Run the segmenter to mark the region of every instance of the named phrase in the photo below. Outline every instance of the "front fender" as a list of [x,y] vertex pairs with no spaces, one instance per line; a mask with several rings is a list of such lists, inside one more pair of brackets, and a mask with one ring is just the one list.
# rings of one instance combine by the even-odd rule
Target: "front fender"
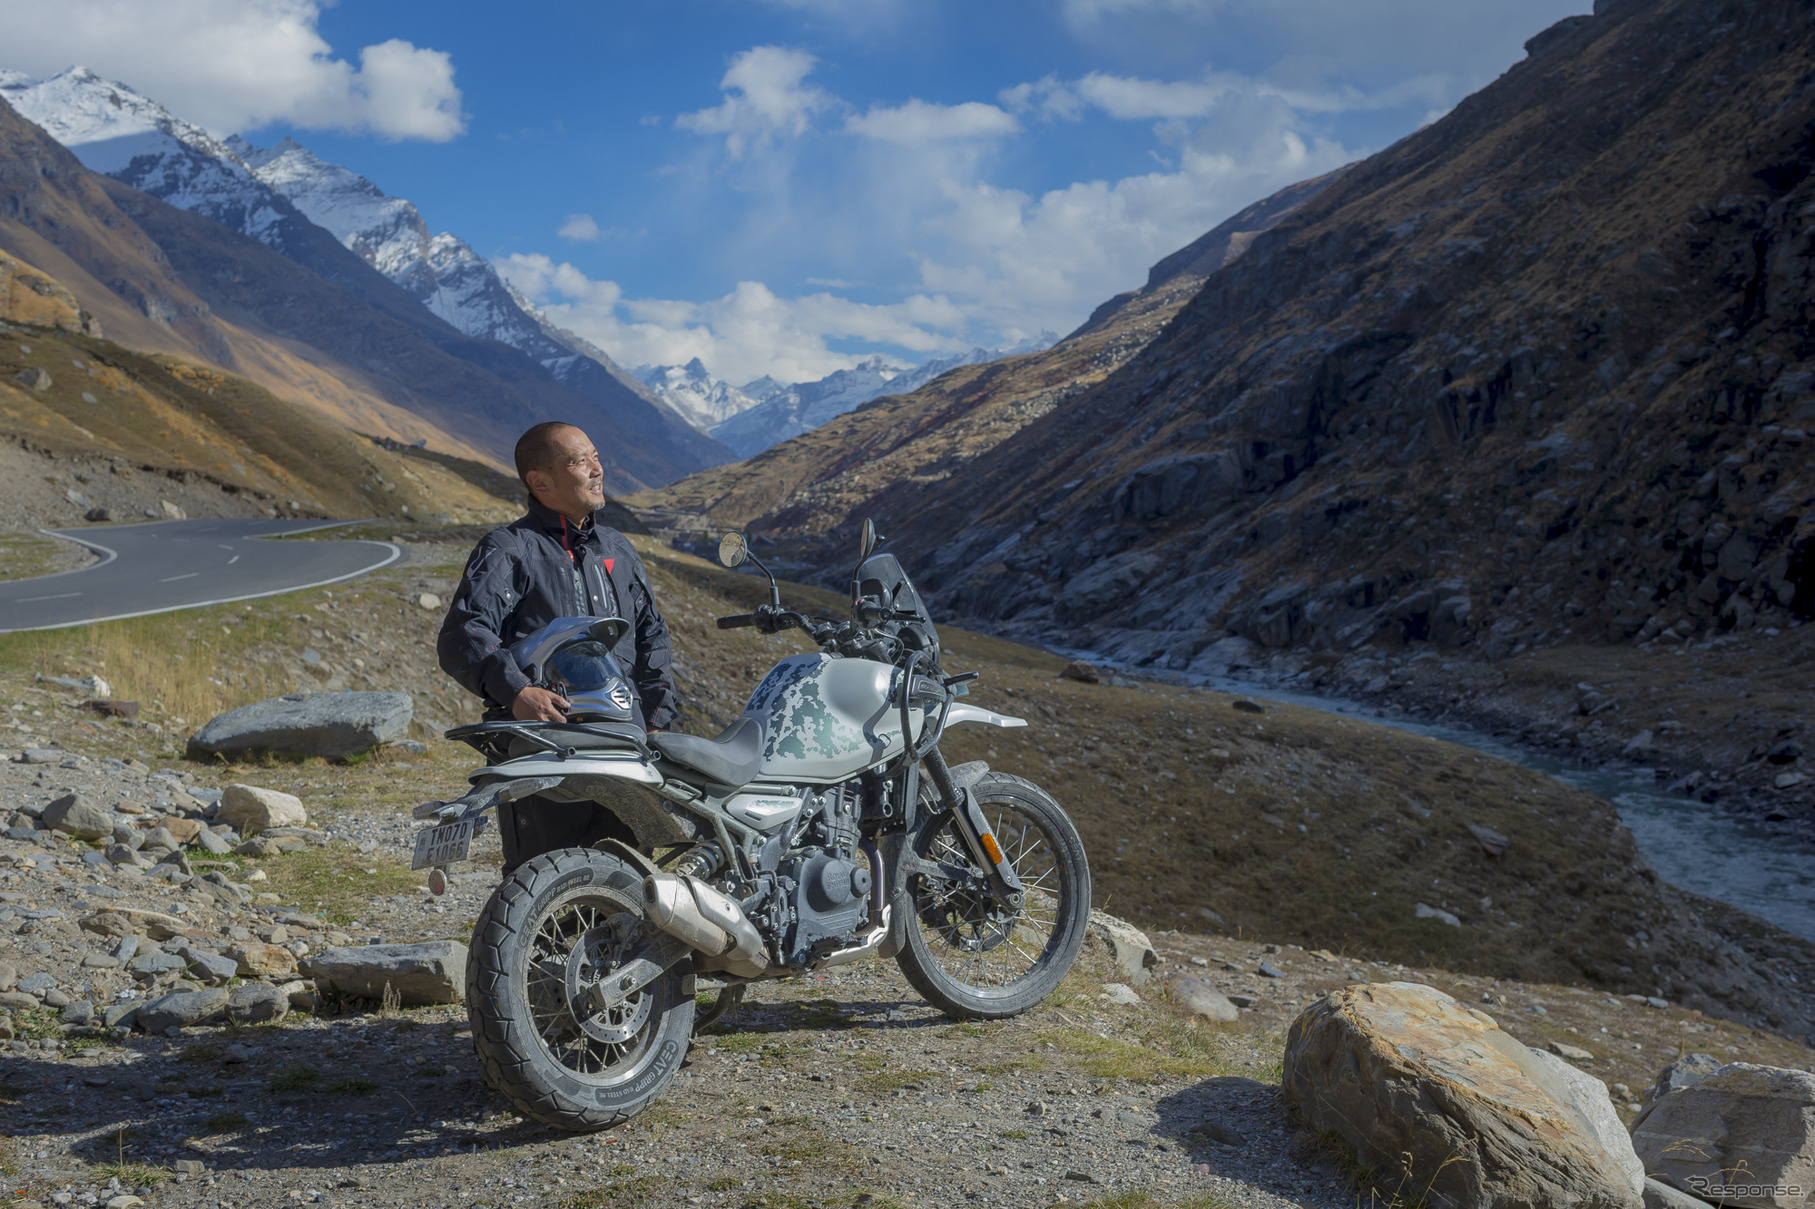
[[966,722],[980,723],[1002,728],[1014,728],[1027,726],[1029,722],[1022,718],[1000,714],[969,703],[953,702],[947,713],[945,723],[947,727]]

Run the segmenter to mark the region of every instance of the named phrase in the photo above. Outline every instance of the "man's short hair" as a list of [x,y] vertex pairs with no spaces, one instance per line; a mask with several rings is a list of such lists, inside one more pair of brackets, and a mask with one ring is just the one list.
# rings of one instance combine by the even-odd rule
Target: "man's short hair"
[[521,481],[528,488],[527,475],[530,470],[548,470],[556,455],[554,439],[559,430],[576,428],[575,426],[562,421],[547,421],[536,424],[524,432],[515,445],[514,456],[515,467]]

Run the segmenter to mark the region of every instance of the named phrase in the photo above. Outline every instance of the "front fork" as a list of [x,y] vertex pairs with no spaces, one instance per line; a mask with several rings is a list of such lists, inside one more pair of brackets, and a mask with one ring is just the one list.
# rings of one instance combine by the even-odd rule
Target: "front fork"
[[951,812],[955,828],[965,844],[973,861],[985,871],[992,888],[999,899],[1017,911],[1025,904],[1025,891],[1012,863],[1003,851],[971,786],[958,787],[941,752],[936,747],[924,757],[923,762],[943,807]]

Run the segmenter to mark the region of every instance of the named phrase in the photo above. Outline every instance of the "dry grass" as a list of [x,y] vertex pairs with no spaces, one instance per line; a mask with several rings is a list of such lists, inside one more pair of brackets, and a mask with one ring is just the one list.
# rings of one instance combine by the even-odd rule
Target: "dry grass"
[[[0,580],[26,579],[65,569],[71,565],[71,552],[66,544],[37,534],[17,532],[0,532]],[[73,565],[80,565],[82,560],[77,559]]]

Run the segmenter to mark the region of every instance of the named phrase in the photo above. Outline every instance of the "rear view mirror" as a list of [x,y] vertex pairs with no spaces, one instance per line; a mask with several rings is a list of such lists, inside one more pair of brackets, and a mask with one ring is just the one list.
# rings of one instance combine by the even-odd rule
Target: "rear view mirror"
[[718,548],[718,558],[721,564],[728,568],[738,567],[745,561],[749,553],[747,541],[743,534],[738,532],[726,533],[721,539]]
[[878,535],[873,521],[867,518],[863,522],[861,530],[859,559],[860,563],[869,557],[881,540]]

